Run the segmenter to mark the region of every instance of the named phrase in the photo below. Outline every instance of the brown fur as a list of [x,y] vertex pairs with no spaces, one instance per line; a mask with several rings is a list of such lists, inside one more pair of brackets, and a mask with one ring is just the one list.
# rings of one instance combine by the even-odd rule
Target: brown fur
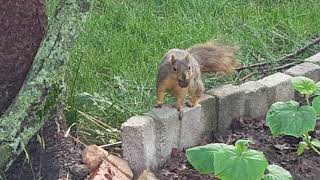
[[191,97],[191,102],[187,103],[191,107],[197,106],[200,98],[204,91],[204,86],[201,77],[201,72],[208,73],[210,72],[215,73],[232,73],[240,64],[235,60],[234,54],[237,49],[238,48],[210,42],[209,43],[197,45],[187,50],[177,49],[171,49],[166,53],[160,66],[159,67],[157,79],[157,98],[156,107],[161,107],[164,101],[165,93],[168,92],[177,98],[176,107],[179,112],[182,112],[182,109],[185,97],[189,94]]
[[236,68],[240,67],[240,65],[237,61],[234,56],[235,53],[239,48],[235,46],[230,46],[222,44],[217,42],[212,41],[205,44],[200,44],[188,49],[189,53],[193,55],[196,59],[198,62],[200,66],[201,72],[206,73],[221,73],[226,74],[234,72]]

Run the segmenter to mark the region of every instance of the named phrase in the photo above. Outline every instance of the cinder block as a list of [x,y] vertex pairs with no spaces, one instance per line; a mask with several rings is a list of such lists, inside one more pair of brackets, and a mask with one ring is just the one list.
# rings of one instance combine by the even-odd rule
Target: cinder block
[[206,113],[206,115],[202,113],[202,105],[208,109],[208,105],[213,105],[209,101],[215,99],[211,97],[206,96],[201,99],[199,106],[191,108],[185,107],[183,109],[183,115],[180,121],[178,117],[178,113],[176,109],[171,107],[165,106],[161,108],[155,108],[150,111],[146,115],[153,117],[155,121],[156,133],[156,144],[158,164],[161,165],[170,157],[173,148],[185,149],[199,145],[201,141],[205,138],[210,138],[210,132],[211,122],[212,112],[208,112],[209,114]]
[[310,57],[305,59],[306,62],[314,63],[315,64],[320,65],[320,53],[318,53]]
[[200,100],[201,108],[201,119],[202,123],[205,127],[204,136],[206,139],[207,140],[211,142],[214,129],[216,129],[218,124],[218,108],[217,101],[215,97],[208,94],[204,94],[201,98]]
[[216,131],[222,131],[228,129],[233,119],[243,116],[244,114],[245,101],[243,92],[241,91],[240,90],[238,86],[230,85],[232,84],[228,84],[220,87],[209,90],[207,93],[215,97],[217,102],[216,106],[218,107],[218,120],[217,127]]
[[257,81],[261,84],[262,84],[267,87],[267,90],[268,108],[274,103],[280,101],[282,102],[290,100],[294,100],[295,96],[294,95],[294,90],[292,84],[292,77],[286,74],[278,72],[278,73],[273,74],[266,77]]
[[314,80],[314,81],[318,82],[320,79],[320,66],[309,62],[305,62],[300,64],[299,64],[285,71],[284,73],[295,77],[300,76],[304,76]]
[[145,116],[136,116],[129,118],[126,122],[122,124],[121,128],[122,146],[124,159],[128,161],[129,165],[133,172],[135,176],[139,175],[143,170],[148,168],[153,169],[157,168],[156,149],[155,142],[156,138],[154,121],[151,117]]
[[246,117],[255,118],[253,119],[259,118],[265,116],[266,113],[268,109],[268,108],[267,87],[260,83],[255,81],[249,81],[244,83],[239,86],[241,92],[242,91],[243,91],[245,100],[245,109],[244,116]]
[[201,116],[201,107],[200,105],[193,108],[184,108],[184,111],[182,119],[179,123],[180,123],[179,143],[178,147],[180,148],[178,149],[184,149],[199,145],[201,140],[204,138],[205,128],[206,123],[202,121]]
[[173,148],[179,148],[180,127],[181,123],[181,122],[178,117],[179,117],[178,111],[174,108],[166,106],[161,107],[163,108],[155,108],[150,111],[151,112],[146,113],[146,115],[153,117],[155,125],[156,141],[156,147],[157,153],[156,157],[160,166],[164,164],[164,163],[170,156]]

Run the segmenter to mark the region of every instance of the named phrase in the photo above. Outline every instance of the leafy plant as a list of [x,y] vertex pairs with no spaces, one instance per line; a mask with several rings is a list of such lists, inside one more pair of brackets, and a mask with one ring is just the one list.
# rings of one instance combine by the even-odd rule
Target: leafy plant
[[[284,102],[277,102],[272,105],[267,113],[266,121],[270,129],[273,136],[290,135],[296,137],[302,137],[303,141],[299,143],[297,153],[299,155],[303,154],[305,149],[310,147],[312,149],[318,154],[320,155],[320,145],[319,140],[313,139],[309,136],[309,132],[313,131],[315,127],[316,121],[317,116],[320,116],[320,83],[316,83],[312,80],[308,78],[304,77],[297,77],[292,80],[292,84],[295,90],[305,97],[306,101],[306,105],[300,106],[298,102],[292,100]],[[310,96],[316,96],[310,104],[309,100]]]
[[204,146],[200,146],[191,148],[186,150],[186,154],[187,158],[191,165],[201,173],[204,174],[212,173],[217,177],[223,180],[250,180],[265,179],[269,180],[278,179],[277,177],[280,177],[284,180],[291,180],[292,178],[289,172],[282,168],[276,165],[268,165],[268,162],[262,152],[250,149],[247,148],[247,144],[251,142],[248,140],[240,140],[242,139],[236,141],[235,146],[218,143],[208,144]]

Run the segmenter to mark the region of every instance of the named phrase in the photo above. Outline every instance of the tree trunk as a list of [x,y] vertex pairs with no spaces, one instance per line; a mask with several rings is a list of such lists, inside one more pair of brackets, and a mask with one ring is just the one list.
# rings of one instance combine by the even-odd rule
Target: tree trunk
[[[84,0],[60,0],[53,14],[49,19],[49,27],[47,33],[38,50],[35,56],[30,70],[19,92],[9,107],[0,118],[0,170],[4,171],[8,170],[10,166],[20,153],[28,154],[28,144],[32,137],[35,137],[46,122],[51,125],[56,123],[46,121],[54,121],[51,114],[57,111],[63,103],[64,95],[64,85],[63,77],[65,65],[69,58],[69,50],[80,31],[87,12],[89,9],[89,4]],[[42,0],[38,0],[43,4]]]

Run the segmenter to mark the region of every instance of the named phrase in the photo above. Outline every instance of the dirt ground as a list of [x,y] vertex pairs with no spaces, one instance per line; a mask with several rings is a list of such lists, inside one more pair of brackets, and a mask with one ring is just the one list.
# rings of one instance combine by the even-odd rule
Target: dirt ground
[[[234,121],[230,129],[221,135],[214,137],[214,142],[221,142],[229,144],[234,144],[237,139],[251,139],[256,144],[252,144],[248,147],[250,148],[263,151],[270,164],[276,164],[281,166],[290,172],[293,176],[295,180],[318,180],[320,176],[320,156],[319,156],[311,150],[305,151],[305,155],[298,157],[296,153],[297,146],[301,139],[286,136],[278,138],[273,138],[268,127],[266,127],[264,120],[242,120]],[[171,159],[167,161],[163,168],[158,170],[157,175],[160,179],[169,180],[214,180],[215,178],[211,175],[200,175],[196,170],[192,169],[185,156],[185,152],[177,151],[173,151]],[[320,123],[318,122],[316,130],[311,136],[320,138]]]
[[[57,180],[63,177],[67,177],[71,180],[85,179],[85,178],[88,173],[88,169],[82,165],[81,158],[81,151],[83,147],[81,147],[74,142],[71,138],[63,136],[66,130],[65,121],[62,108],[57,108],[57,110],[52,112],[50,117],[39,134],[40,136],[32,138],[27,147],[28,160],[25,155],[27,153],[22,152],[6,173],[6,178],[9,180],[32,180],[36,179],[53,180]],[[41,137],[43,143],[39,143],[39,137]]]
[[21,0],[0,0],[0,74],[0,115],[3,114],[19,91],[32,64],[34,57],[47,29],[47,16],[45,12],[45,7],[42,0],[30,0],[21,2]]

